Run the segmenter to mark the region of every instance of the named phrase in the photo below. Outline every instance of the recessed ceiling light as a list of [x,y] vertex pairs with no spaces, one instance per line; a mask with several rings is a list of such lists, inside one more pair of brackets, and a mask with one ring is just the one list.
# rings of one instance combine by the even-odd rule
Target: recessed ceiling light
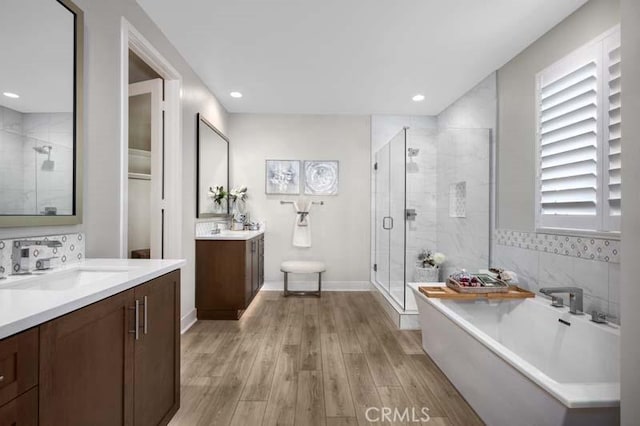
[[241,98],[243,96],[242,93],[235,91],[230,93],[230,96],[234,98]]
[[19,98],[20,96],[14,93],[8,92],[3,92],[3,95],[10,98]]
[[415,102],[419,102],[424,100],[425,98],[425,96],[421,94],[417,94],[411,98]]

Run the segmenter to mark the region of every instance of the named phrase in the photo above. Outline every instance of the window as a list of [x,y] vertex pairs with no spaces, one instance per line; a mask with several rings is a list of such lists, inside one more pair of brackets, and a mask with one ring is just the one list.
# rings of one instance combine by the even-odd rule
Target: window
[[621,209],[621,168],[620,39],[620,27],[616,27],[537,74],[538,170],[536,193],[536,211],[537,227],[608,232],[619,232]]

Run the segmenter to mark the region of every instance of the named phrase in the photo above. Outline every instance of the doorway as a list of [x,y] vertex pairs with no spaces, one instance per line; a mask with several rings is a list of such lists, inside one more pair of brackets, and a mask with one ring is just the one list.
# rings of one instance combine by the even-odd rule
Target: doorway
[[182,258],[181,234],[182,214],[181,210],[182,162],[181,137],[181,103],[180,99],[181,77],[171,65],[154,49],[152,45],[123,18],[122,22],[121,69],[122,93],[122,128],[121,137],[122,159],[121,204],[121,258]]
[[164,198],[163,193],[164,168],[163,161],[164,134],[163,103],[164,80],[134,53],[130,51],[129,56],[128,169],[128,221],[127,254],[129,258],[163,259],[163,219],[162,215]]

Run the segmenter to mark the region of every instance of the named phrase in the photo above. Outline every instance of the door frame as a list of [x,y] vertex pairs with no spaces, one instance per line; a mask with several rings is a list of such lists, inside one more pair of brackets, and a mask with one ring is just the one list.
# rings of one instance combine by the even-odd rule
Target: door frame
[[139,57],[164,79],[164,177],[165,181],[164,214],[164,258],[182,258],[182,242],[181,238],[182,220],[182,137],[182,104],[181,100],[182,76],[153,46],[134,26],[122,16],[121,23],[121,123],[120,148],[121,152],[120,189],[120,258],[128,258],[127,247],[128,243],[128,127],[129,113],[128,109],[129,97],[129,49]]

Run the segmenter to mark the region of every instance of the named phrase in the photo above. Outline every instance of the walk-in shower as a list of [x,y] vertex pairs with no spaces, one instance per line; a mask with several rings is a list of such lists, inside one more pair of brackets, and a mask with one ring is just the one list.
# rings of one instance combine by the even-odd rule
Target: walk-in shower
[[447,259],[437,272],[441,281],[456,269],[479,270],[489,267],[490,226],[491,168],[490,130],[486,129],[413,129],[405,128],[375,153],[374,227],[374,282],[384,295],[400,310],[413,311],[417,308],[412,293],[406,284],[415,281],[418,256],[422,250],[443,253]]

